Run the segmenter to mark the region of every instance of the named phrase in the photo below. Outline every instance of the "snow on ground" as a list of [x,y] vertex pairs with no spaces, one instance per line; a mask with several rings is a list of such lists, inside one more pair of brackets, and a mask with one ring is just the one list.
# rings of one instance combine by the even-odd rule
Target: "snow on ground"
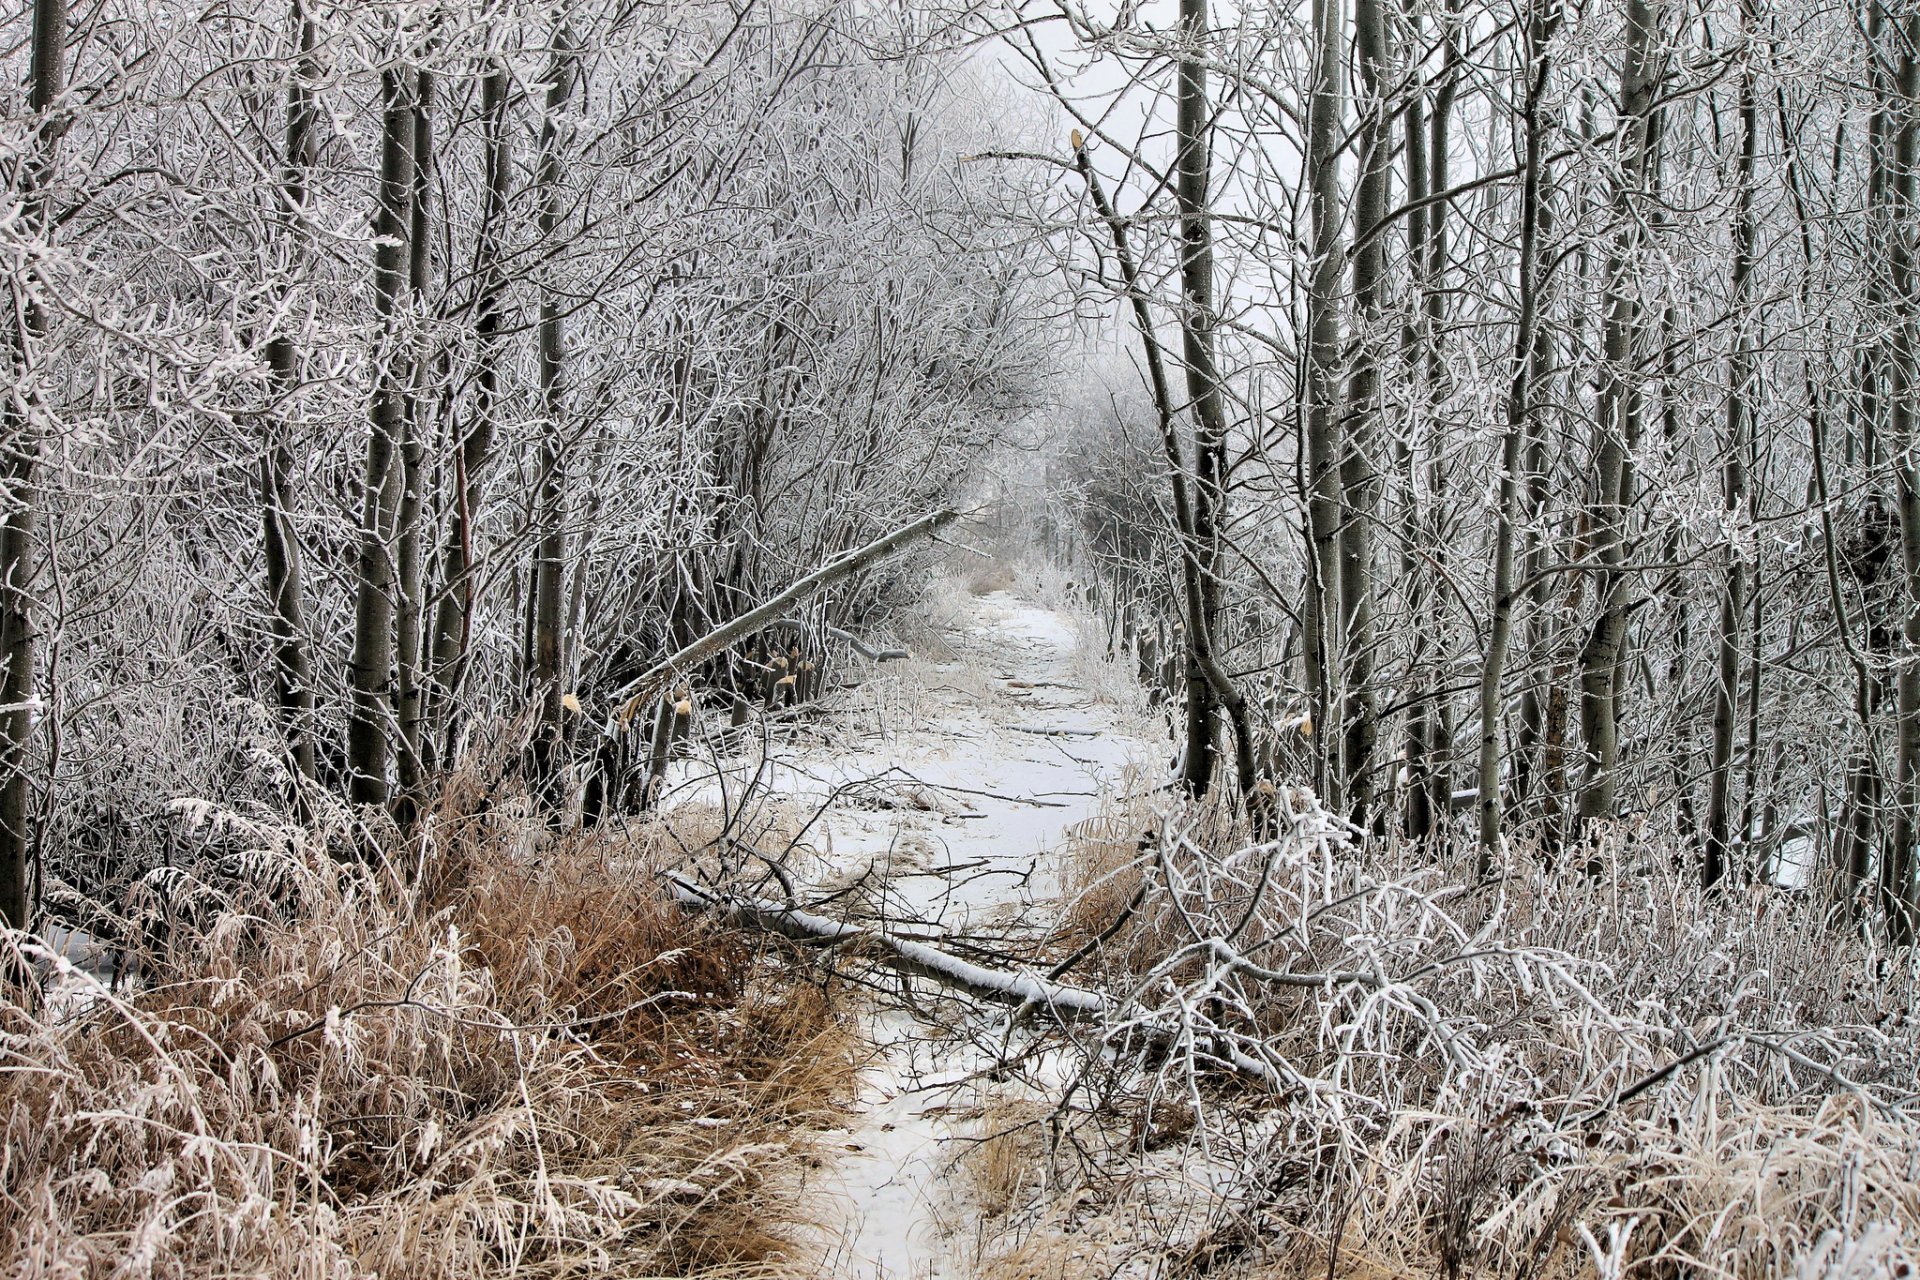
[[[886,925],[910,937],[938,940],[983,927],[1037,934],[1051,917],[1060,880],[1054,858],[1070,827],[1089,817],[1129,766],[1150,766],[1158,752],[1140,715],[1088,691],[1072,618],[1004,591],[967,599],[946,639],[953,661],[918,659],[887,671],[897,694],[888,707],[868,707],[881,726],[827,750],[800,747],[774,782],[796,811],[827,805],[808,837],[815,854],[805,867],[816,888],[884,880]],[[977,1077],[991,1059],[967,1037],[896,1009],[873,1012],[866,1027],[874,1053],[841,1155],[815,1185],[829,1274],[855,1280],[930,1280],[965,1275],[978,1215],[967,1203],[969,1179],[956,1165],[978,1128],[970,1122],[985,1098]],[[857,729],[865,712],[856,706],[839,729]]]
[[[1068,618],[1000,591],[980,597],[962,632],[950,638],[959,660],[946,664],[921,664],[930,715],[922,729],[900,732],[889,745],[890,764],[913,775],[959,812],[857,810],[833,817],[833,858],[841,875],[906,843],[919,845],[947,874],[910,873],[896,881],[900,904],[939,933],[962,933],[975,923],[1015,916],[1037,927],[1058,893],[1058,870],[1051,861],[1071,826],[1088,817],[1130,764],[1148,764],[1154,752],[1124,711],[1094,699],[1075,679],[1075,632]],[[866,1093],[842,1158],[819,1188],[835,1205],[833,1251],[838,1273],[859,1280],[917,1280],[965,1274],[969,1226],[964,1175],[953,1169],[974,1131],[963,1119],[979,1102],[974,1076],[983,1055],[898,1011],[869,1020],[878,1055],[864,1079]],[[835,765],[845,778],[878,762],[851,757]],[[985,680],[956,680],[970,667]]]

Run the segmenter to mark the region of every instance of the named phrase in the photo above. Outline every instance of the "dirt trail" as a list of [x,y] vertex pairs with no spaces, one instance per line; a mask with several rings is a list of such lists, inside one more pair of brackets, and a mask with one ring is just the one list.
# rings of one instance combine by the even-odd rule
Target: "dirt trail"
[[[838,802],[827,810],[827,876],[853,877],[872,863],[890,873],[891,907],[915,935],[951,938],[982,927],[1042,927],[1055,908],[1059,879],[1055,858],[1068,828],[1089,816],[1130,763],[1145,763],[1153,754],[1135,717],[1083,687],[1070,618],[998,591],[972,600],[969,617],[947,638],[958,658],[950,663],[917,662],[903,676],[921,713],[888,735],[884,751],[855,751],[836,758],[826,782],[846,782],[896,768],[895,780],[926,807],[887,809]],[[960,1117],[979,1100],[972,1077],[984,1058],[965,1038],[897,1010],[867,1019],[875,1054],[841,1158],[817,1183],[831,1274],[857,1280],[925,1280],[966,1275],[974,1215],[966,1202],[966,1176],[953,1166],[976,1129]]]

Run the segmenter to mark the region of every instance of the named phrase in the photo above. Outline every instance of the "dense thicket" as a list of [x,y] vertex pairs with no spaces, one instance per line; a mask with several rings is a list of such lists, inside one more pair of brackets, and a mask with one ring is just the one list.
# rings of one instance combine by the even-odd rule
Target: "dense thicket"
[[[163,7],[109,0],[39,0],[7,26],[0,271],[4,274],[6,530],[0,546],[7,713],[0,723],[0,910],[22,924],[46,883],[102,894],[168,856],[166,804],[183,796],[284,811],[350,799],[407,823],[434,780],[480,740],[520,739],[530,789],[561,807],[619,753],[602,750],[610,698],[637,669],[842,551],[949,500],[966,467],[1031,391],[1030,263],[988,233],[1007,194],[955,165],[956,152],[997,136],[932,27],[882,6],[755,0],[737,3],[334,4],[321,0]],[[831,603],[857,612],[889,588],[871,574]]]
[[[1055,226],[1088,295],[1118,302],[1147,392],[1128,432],[1093,426],[1135,492],[1131,519],[1159,531],[1150,551],[1114,536],[1116,489],[1084,504],[1085,548],[1141,636],[1185,654],[1172,682],[1207,744],[1250,739],[1255,770],[1237,780],[1257,806],[1265,775],[1305,766],[1326,798],[1364,826],[1420,838],[1455,831],[1484,845],[1483,869],[1524,847],[1553,856],[1610,823],[1681,836],[1705,882],[1820,884],[1881,937],[1910,940],[1915,922],[1914,838],[1920,785],[1920,510],[1913,471],[1919,18],[1875,0],[1766,6],[1717,0],[1402,0],[1233,5],[1186,0],[1150,15],[1035,2],[1014,44],[1075,127],[1054,154],[1004,157],[1057,175]],[[1186,752],[1184,775],[1196,791],[1215,783],[1214,751]],[[1192,567],[1171,604],[1169,565]]]

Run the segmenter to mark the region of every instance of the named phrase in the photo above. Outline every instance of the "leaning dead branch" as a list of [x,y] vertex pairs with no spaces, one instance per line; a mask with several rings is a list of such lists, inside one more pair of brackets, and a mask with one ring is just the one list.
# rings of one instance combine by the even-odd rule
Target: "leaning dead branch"
[[[843,642],[855,653],[869,661],[876,662],[902,661],[911,657],[911,653],[905,648],[876,648],[868,644],[860,637],[842,628],[824,623],[819,630],[829,638]],[[784,629],[804,634],[811,629],[805,621],[795,618],[783,618],[767,624],[767,629]]]
[[659,662],[626,685],[616,696],[615,729],[625,730],[642,707],[668,687],[675,678],[734,643],[777,622],[788,608],[862,569],[886,559],[960,517],[960,512],[948,509],[926,515],[858,549],[850,551],[804,577],[755,608],[709,632]]

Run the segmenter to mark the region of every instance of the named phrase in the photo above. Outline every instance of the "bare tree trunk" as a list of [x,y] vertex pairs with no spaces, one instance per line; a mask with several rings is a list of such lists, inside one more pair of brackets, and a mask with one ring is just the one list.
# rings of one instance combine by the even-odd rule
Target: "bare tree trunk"
[[[1920,183],[1920,45],[1920,14],[1903,18],[1897,38],[1897,80],[1891,100],[1893,136],[1884,245],[1890,296],[1897,311],[1887,345],[1887,373],[1905,595],[1903,632],[1909,657],[1920,644],[1920,476],[1913,457],[1920,440],[1916,433],[1915,395],[1920,395],[1920,376],[1916,376],[1916,328],[1920,326],[1920,296],[1916,295],[1913,239],[1916,215],[1916,185]],[[1914,879],[1916,823],[1920,818],[1920,667],[1910,660],[1898,664],[1897,800],[1892,840],[1881,861],[1880,892],[1892,945],[1912,945],[1919,922],[1920,894]]]
[[[1556,851],[1564,843],[1567,827],[1565,802],[1568,795],[1568,730],[1571,707],[1570,689],[1576,656],[1573,625],[1562,628],[1553,641],[1554,659],[1546,678],[1541,745],[1539,797],[1543,839],[1549,851]],[[1564,617],[1577,620],[1583,604],[1586,582],[1584,575],[1573,575],[1564,602]],[[1581,560],[1587,556],[1591,530],[1584,516],[1577,517],[1570,543]]]
[[[410,358],[414,384],[403,420],[404,435],[399,453],[402,474],[401,495],[396,517],[396,673],[395,714],[398,731],[397,772],[402,821],[408,823],[423,794],[425,690],[421,665],[423,607],[422,596],[422,496],[424,459],[433,389],[426,385],[429,367],[425,352],[416,348]],[[414,106],[413,178],[408,247],[408,282],[415,315],[424,315],[432,258],[429,228],[433,150],[430,114],[433,88],[432,73],[422,70],[417,76]]]
[[1360,74],[1362,119],[1358,142],[1361,170],[1354,205],[1355,231],[1366,236],[1353,256],[1355,356],[1349,379],[1347,424],[1340,465],[1344,519],[1340,534],[1340,598],[1343,617],[1346,698],[1343,713],[1342,773],[1350,816],[1359,825],[1369,824],[1373,805],[1373,757],[1378,733],[1374,684],[1374,621],[1372,528],[1377,515],[1380,488],[1373,462],[1383,410],[1378,362],[1371,348],[1383,311],[1386,238],[1377,231],[1386,214],[1392,155],[1391,116],[1387,113],[1388,37],[1380,0],[1354,0],[1354,46]]
[[1308,124],[1307,178],[1310,184],[1311,233],[1303,423],[1308,485],[1308,588],[1303,616],[1307,686],[1321,730],[1324,775],[1318,780],[1328,807],[1342,807],[1340,692],[1345,650],[1341,612],[1342,429],[1337,376],[1341,345],[1338,300],[1343,255],[1340,240],[1339,177],[1343,45],[1338,0],[1314,0],[1315,68]]
[[[1219,696],[1207,669],[1207,660],[1217,657],[1222,563],[1220,526],[1226,518],[1227,424],[1216,361],[1212,235],[1209,221],[1210,111],[1202,49],[1208,26],[1208,0],[1181,0],[1181,20],[1186,53],[1179,64],[1177,113],[1178,141],[1176,196],[1180,217],[1183,303],[1180,328],[1187,386],[1194,413],[1194,484],[1192,492],[1192,551],[1198,570],[1198,604],[1187,629],[1187,734],[1181,779],[1189,791],[1200,796],[1210,788],[1217,747]],[[1243,786],[1251,786],[1251,743],[1238,742]]]
[[[12,928],[29,928],[32,908],[30,874],[33,851],[30,809],[30,741],[35,727],[35,650],[32,612],[34,607],[36,472],[41,443],[25,398],[18,385],[6,399],[6,451],[0,478],[8,505],[0,532],[0,655],[7,666],[0,684],[0,836],[0,920]],[[25,224],[41,235],[51,234],[45,190],[60,127],[50,114],[65,85],[66,0],[33,0],[28,106],[38,123],[22,178]],[[30,295],[18,303],[13,356],[15,379],[30,382],[45,332],[45,319]]]
[[482,109],[485,122],[485,202],[476,253],[475,274],[478,282],[474,321],[476,390],[471,415],[454,457],[453,510],[441,555],[442,573],[434,624],[429,724],[442,739],[441,756],[451,761],[455,748],[457,696],[463,683],[471,634],[478,558],[474,544],[483,473],[491,459],[497,427],[495,419],[500,392],[506,280],[503,237],[513,169],[508,114],[511,101],[511,75],[499,68],[487,76],[482,85]]
[[[1545,510],[1550,491],[1551,463],[1547,425],[1540,410],[1554,402],[1550,384],[1556,373],[1557,352],[1551,327],[1544,319],[1550,307],[1549,292],[1544,286],[1537,300],[1531,396],[1540,407],[1523,456],[1521,508],[1529,515],[1519,530],[1519,580],[1532,584],[1526,595],[1526,642],[1522,651],[1533,656],[1552,649],[1555,630],[1550,614],[1555,583],[1545,569],[1551,541],[1532,518]],[[1515,739],[1510,757],[1507,803],[1531,817],[1549,817],[1551,804],[1534,805],[1536,757],[1546,755],[1550,699],[1537,665],[1525,670]],[[1554,205],[1543,196],[1536,233],[1542,243],[1552,243]]]
[[1533,0],[1528,7],[1523,30],[1526,54],[1522,130],[1521,200],[1518,281],[1518,310],[1499,477],[1494,546],[1493,598],[1479,692],[1480,732],[1478,759],[1479,875],[1491,874],[1503,842],[1500,772],[1503,719],[1502,688],[1511,639],[1515,589],[1514,549],[1520,516],[1520,469],[1527,444],[1537,428],[1533,393],[1540,347],[1535,334],[1542,283],[1539,261],[1539,237],[1544,163],[1541,109],[1551,68],[1549,41],[1558,19],[1556,9],[1550,14],[1542,0]]
[[[1411,430],[1397,448],[1402,494],[1401,512],[1401,575],[1406,584],[1408,617],[1415,620],[1407,664],[1408,684],[1414,691],[1408,709],[1404,745],[1407,785],[1401,805],[1402,828],[1411,839],[1422,839],[1431,833],[1434,818],[1427,720],[1430,676],[1426,628],[1420,624],[1428,612],[1429,572],[1422,562],[1422,510],[1419,497],[1419,450]],[[1408,213],[1407,258],[1421,293],[1421,303],[1409,318],[1404,340],[1406,368],[1421,386],[1415,400],[1416,422],[1431,416],[1436,387],[1426,375],[1428,354],[1437,337],[1424,324],[1424,295],[1432,288],[1428,272],[1432,221],[1423,203],[1432,190],[1428,160],[1428,136],[1423,118],[1424,84],[1410,98],[1403,112]],[[1408,42],[1417,50],[1422,40],[1417,10],[1407,6]]]
[[[1410,585],[1410,615],[1414,620],[1413,654],[1409,666],[1418,691],[1408,712],[1406,748],[1409,780],[1405,821],[1408,836],[1417,839],[1431,835],[1450,804],[1449,727],[1443,676],[1428,659],[1442,621],[1441,599],[1431,584],[1445,574],[1439,525],[1446,477],[1440,450],[1433,448],[1427,461],[1429,518],[1422,521],[1415,500],[1414,459],[1410,459],[1406,569]],[[1423,140],[1411,107],[1407,126],[1408,202],[1415,210],[1409,225],[1409,255],[1420,276],[1421,300],[1420,340],[1425,362],[1417,368],[1428,405],[1438,400],[1444,388],[1443,334],[1447,316],[1448,235],[1446,199],[1422,207],[1429,194],[1448,190],[1451,117],[1461,55],[1459,33],[1452,29],[1456,6],[1449,5],[1443,68]],[[1412,46],[1421,47],[1422,37],[1416,18],[1410,16]],[[1431,566],[1416,561],[1429,556],[1436,560]]]
[[1614,806],[1619,710],[1619,675],[1627,621],[1626,522],[1632,499],[1632,457],[1640,436],[1643,404],[1635,362],[1642,348],[1642,309],[1633,280],[1641,239],[1635,205],[1653,162],[1655,134],[1649,121],[1655,84],[1648,67],[1654,17],[1650,0],[1626,0],[1626,33],[1617,112],[1622,167],[1613,197],[1614,241],[1607,266],[1606,305],[1592,516],[1595,556],[1599,563],[1598,612],[1581,658],[1581,722],[1588,760],[1577,813],[1582,823],[1611,816]]
[[[1839,853],[1842,887],[1852,911],[1863,916],[1870,907],[1870,886],[1886,813],[1888,784],[1881,747],[1880,713],[1887,692],[1893,629],[1874,598],[1861,601],[1867,660],[1858,664],[1856,698],[1862,701],[1863,741],[1850,771]],[[1857,382],[1849,419],[1859,427],[1860,467],[1870,484],[1861,522],[1875,533],[1898,518],[1884,506],[1878,478],[1880,425],[1886,406],[1881,380],[1885,377],[1885,343],[1871,340],[1860,343]],[[1868,127],[1866,199],[1869,210],[1885,210],[1891,197],[1888,137],[1891,131],[1891,85],[1879,49],[1885,34],[1886,14],[1882,3],[1865,3],[1870,83],[1876,96]],[[1870,327],[1886,311],[1885,271],[1867,271],[1863,302]],[[1876,582],[1883,566],[1852,565],[1863,586]],[[1844,457],[1853,461],[1854,434],[1850,429],[1845,436]],[[1836,125],[1836,152],[1844,135],[1844,122]],[[1825,506],[1822,513],[1831,530],[1831,507]]]
[[[265,581],[272,611],[276,699],[294,770],[309,781],[317,778],[312,667],[304,608],[304,582],[298,537],[291,520],[293,460],[286,419],[299,382],[296,351],[292,338],[282,335],[269,340],[265,353],[284,409],[270,423],[271,434],[259,463]],[[289,81],[286,108],[285,153],[282,177],[283,221],[293,239],[307,200],[306,167],[309,161],[313,115],[307,85],[313,77],[314,26],[301,0],[295,0],[291,11],[300,55]]]
[[383,120],[374,286],[380,328],[376,338],[374,386],[356,569],[354,638],[350,666],[352,697],[348,730],[348,759],[351,799],[358,805],[383,805],[388,802],[393,704],[394,527],[404,478],[397,454],[405,432],[406,398],[413,382],[405,360],[409,338],[405,316],[414,175],[414,76],[404,68],[393,68],[382,73]]
[[[1855,626],[1843,587],[1838,538],[1826,462],[1830,401],[1817,384],[1810,366],[1802,364],[1814,499],[1819,510],[1826,596],[1842,651],[1854,673],[1853,711],[1859,723],[1860,743],[1849,755],[1845,767],[1845,790],[1830,849],[1834,896],[1851,907],[1864,889],[1873,842],[1873,817],[1878,805],[1878,777],[1875,765],[1875,710],[1879,701],[1878,680],[1873,667],[1854,641]],[[1785,150],[1787,186],[1800,253],[1800,305],[1806,314],[1814,313],[1809,276],[1817,259],[1812,230],[1812,216],[1802,184],[1803,165],[1793,121],[1789,117],[1784,91],[1775,89],[1779,131]],[[1872,628],[1869,621],[1865,636],[1870,649]]]
[[1169,470],[1176,538],[1180,549],[1182,594],[1187,632],[1185,639],[1189,660],[1200,667],[1220,705],[1227,711],[1234,732],[1237,784],[1251,807],[1258,779],[1253,747],[1253,733],[1245,698],[1219,664],[1206,623],[1207,596],[1203,583],[1206,570],[1195,529],[1188,469],[1175,423],[1176,413],[1162,349],[1153,321],[1149,300],[1128,235],[1127,224],[1108,199],[1077,130],[1073,136],[1076,165],[1086,183],[1097,212],[1107,227],[1141,340],[1161,439]]
[[[1757,23],[1751,0],[1742,0],[1742,27],[1750,46],[1739,84],[1740,153],[1737,168],[1733,234],[1732,301],[1736,325],[1730,357],[1726,452],[1722,467],[1723,507],[1728,528],[1733,528],[1747,499],[1747,462],[1753,383],[1753,355],[1750,322],[1743,312],[1749,301],[1756,238],[1753,193],[1757,145],[1757,74],[1753,61]],[[1741,629],[1746,611],[1746,566],[1743,552],[1730,545],[1725,551],[1716,634],[1717,674],[1709,756],[1709,796],[1702,876],[1703,888],[1714,890],[1729,870],[1734,735],[1737,716]],[[1742,844],[1750,837],[1750,830],[1741,832]]]
[[[566,571],[566,460],[561,443],[567,419],[564,321],[559,293],[550,282],[543,284],[538,325],[539,384],[545,420],[538,453],[535,525],[538,535],[532,585],[532,697],[538,712],[532,740],[531,772],[534,788],[556,810],[563,799],[566,741],[562,679],[564,672],[564,583]],[[562,118],[571,97],[576,70],[570,35],[562,28],[555,35],[536,181],[542,194],[537,226],[551,263],[557,256],[562,213]]]
[[[260,460],[264,571],[272,610],[271,629],[274,641],[276,698],[295,773],[311,781],[318,776],[313,729],[314,698],[303,602],[303,576],[299,543],[291,522],[292,494],[290,479],[293,455],[284,439],[271,442]],[[283,387],[295,378],[291,343],[283,355],[273,348],[283,340],[277,339],[268,349],[269,366]]]

